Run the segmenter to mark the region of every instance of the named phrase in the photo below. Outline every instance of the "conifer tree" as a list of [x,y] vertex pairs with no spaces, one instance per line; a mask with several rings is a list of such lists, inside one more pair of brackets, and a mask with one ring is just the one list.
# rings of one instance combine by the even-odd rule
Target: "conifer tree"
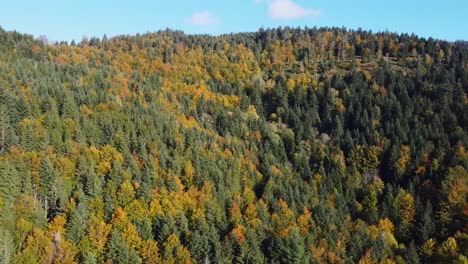
[[4,205],[11,205],[20,194],[21,192],[20,178],[18,172],[14,166],[10,162],[6,161],[0,164],[0,197]]
[[39,173],[39,193],[46,202],[50,205],[55,201],[56,191],[56,187],[55,183],[56,183],[57,174],[54,168],[52,161],[47,157],[42,160]]

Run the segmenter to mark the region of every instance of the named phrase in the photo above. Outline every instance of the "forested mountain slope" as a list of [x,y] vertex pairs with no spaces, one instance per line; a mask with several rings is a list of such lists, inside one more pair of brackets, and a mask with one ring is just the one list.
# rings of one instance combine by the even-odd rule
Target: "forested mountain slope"
[[351,31],[337,28],[309,29],[281,28],[220,36],[191,35],[169,30],[141,35],[85,39],[79,43],[47,45],[26,35],[0,30],[0,257],[3,263],[378,263],[466,263],[468,254],[468,153],[466,149],[468,141],[468,45],[463,42],[452,43],[402,34]]

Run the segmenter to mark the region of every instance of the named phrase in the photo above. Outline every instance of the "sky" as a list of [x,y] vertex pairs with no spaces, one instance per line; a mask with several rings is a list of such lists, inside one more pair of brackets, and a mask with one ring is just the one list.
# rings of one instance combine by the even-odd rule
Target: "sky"
[[401,33],[414,33],[422,37],[430,37],[452,41],[459,40],[468,40],[468,0],[303,0],[193,0],[189,1],[175,0],[168,1],[150,0],[0,0],[0,26],[5,29],[31,34],[37,37],[44,35],[51,41],[79,41],[84,37],[102,37],[105,33],[108,37],[124,34],[146,33],[168,28],[182,30],[187,33],[205,33],[215,35],[226,33],[256,31],[261,27],[268,28],[281,26],[302,27],[345,27],[351,29],[361,28],[375,32],[386,31]]

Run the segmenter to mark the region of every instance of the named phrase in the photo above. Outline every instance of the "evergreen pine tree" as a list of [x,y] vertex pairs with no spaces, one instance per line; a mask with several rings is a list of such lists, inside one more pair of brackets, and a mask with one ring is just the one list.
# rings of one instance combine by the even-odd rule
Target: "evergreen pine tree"
[[418,227],[418,234],[421,242],[424,242],[433,237],[433,235],[436,231],[436,227],[434,221],[434,217],[431,204],[428,200],[427,202],[419,224]]
[[57,174],[55,170],[51,160],[47,157],[42,161],[39,173],[40,178],[39,181],[39,193],[45,201],[47,201],[51,206],[51,204],[55,199],[55,183],[57,176]]
[[414,241],[411,241],[408,246],[405,253],[405,257],[406,263],[413,264],[419,264],[420,262],[416,246],[415,247]]
[[142,262],[142,261],[138,254],[134,249],[127,245],[125,241],[121,237],[118,231],[114,230],[112,233],[107,246],[108,250],[107,255],[106,254],[107,259],[113,263],[118,264],[123,264],[132,263],[137,264]]
[[10,204],[19,196],[21,191],[20,178],[16,169],[10,162],[4,160],[3,164],[0,164],[0,197],[1,201],[5,204]]
[[288,263],[303,263],[305,256],[305,242],[303,237],[299,233],[297,229],[293,229],[287,237],[283,238],[277,237],[273,237],[271,243],[268,247],[271,260],[275,263],[287,264]]

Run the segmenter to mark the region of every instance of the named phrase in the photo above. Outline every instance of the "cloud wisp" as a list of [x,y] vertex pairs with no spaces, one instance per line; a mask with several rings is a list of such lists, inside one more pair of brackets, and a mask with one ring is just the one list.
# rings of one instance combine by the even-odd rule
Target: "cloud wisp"
[[208,11],[203,11],[201,12],[197,12],[195,13],[188,19],[191,24],[201,27],[212,26],[218,25],[220,21],[215,15]]
[[320,10],[316,9],[307,8],[303,7],[296,3],[292,0],[255,0],[255,3],[260,4],[258,3],[266,2],[268,5],[268,13],[269,17],[273,19],[284,20],[289,20],[302,18],[307,17],[315,17],[320,15]]

